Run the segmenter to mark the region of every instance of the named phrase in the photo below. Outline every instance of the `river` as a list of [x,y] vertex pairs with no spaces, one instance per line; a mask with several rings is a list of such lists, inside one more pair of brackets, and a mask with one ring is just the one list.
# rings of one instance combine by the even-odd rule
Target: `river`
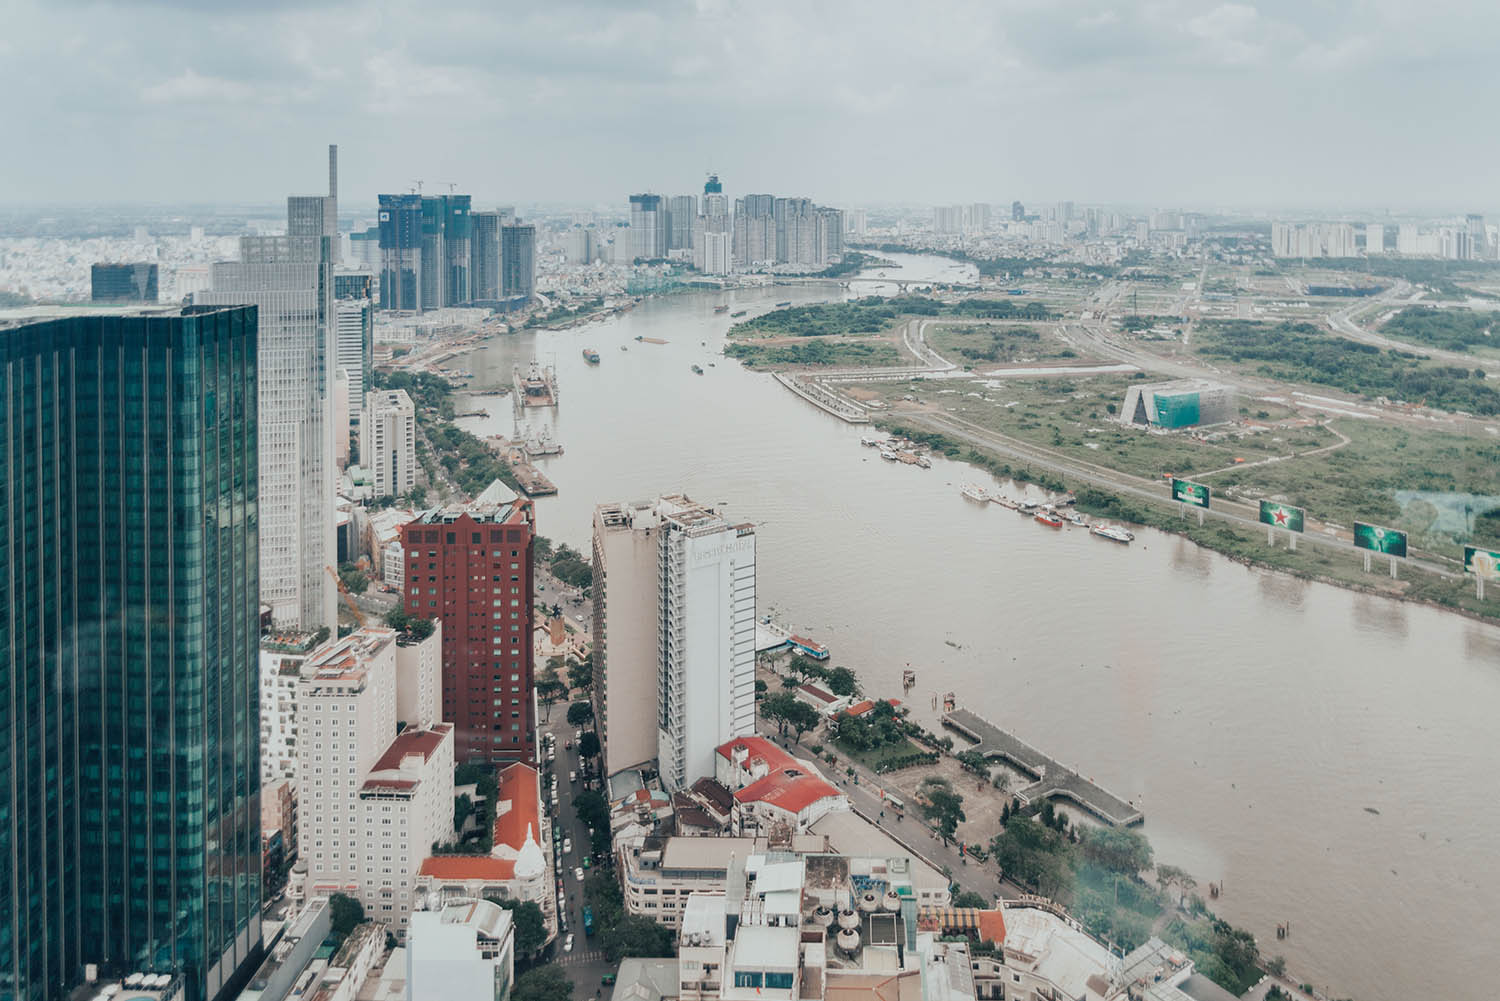
[[[1488,977],[1492,919],[1500,910],[1500,746],[1493,716],[1500,703],[1500,630],[1443,612],[1248,568],[1173,536],[1146,530],[1127,548],[1070,529],[1051,531],[996,506],[981,508],[960,497],[959,484],[985,475],[939,458],[929,471],[884,462],[857,442],[862,432],[812,408],[771,379],[718,356],[730,319],[713,305],[764,312],[778,301],[818,302],[852,294],[829,284],[659,297],[624,315],[570,330],[496,338],[468,356],[477,386],[509,384],[512,365],[536,357],[557,364],[561,402],[551,426],[566,452],[542,464],[561,492],[536,504],[539,530],[587,553],[594,505],[682,491],[757,524],[760,608],[823,642],[877,694],[899,694],[903,668],[917,671],[916,714],[932,724],[932,699],[942,691],[1142,806],[1156,857],[1226,887],[1214,910],[1256,933],[1265,954],[1284,954],[1294,976],[1363,1000],[1478,997]],[[959,279],[973,270],[942,258],[892,254],[906,280]],[[480,398],[492,417],[461,422],[477,433],[513,432],[509,400]],[[1276,923],[1291,922],[1290,939],[1275,940]],[[584,347],[600,351],[600,366],[583,362]]]

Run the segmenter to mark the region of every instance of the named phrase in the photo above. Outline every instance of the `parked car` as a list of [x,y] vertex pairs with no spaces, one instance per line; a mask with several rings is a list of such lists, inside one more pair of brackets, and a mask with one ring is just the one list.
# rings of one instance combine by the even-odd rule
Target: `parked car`
[[563,854],[571,854],[572,843],[570,838],[564,838],[563,843]]
[[574,944],[574,936],[570,932],[565,938],[563,947],[565,952],[571,952]]
[[575,867],[574,874],[576,880],[581,883],[584,878],[584,871],[582,867]]
[[574,770],[570,770],[569,777],[570,783],[577,783],[577,772]]

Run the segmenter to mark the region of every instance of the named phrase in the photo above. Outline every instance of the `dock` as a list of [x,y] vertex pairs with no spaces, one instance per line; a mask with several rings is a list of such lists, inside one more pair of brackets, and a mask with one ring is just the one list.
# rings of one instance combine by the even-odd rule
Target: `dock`
[[515,476],[523,492],[530,497],[549,496],[554,495],[558,492],[556,486],[543,474],[535,467],[528,462],[514,462],[511,466],[512,472]]
[[956,709],[943,713],[941,722],[976,743],[970,750],[977,751],[987,759],[1000,759],[1033,776],[1036,781],[1012,793],[1024,803],[1031,804],[1050,797],[1069,800],[1114,827],[1125,827],[1144,822],[1144,815],[1129,802],[1111,793],[1005,730],[967,710]]
[[851,424],[870,424],[870,418],[866,412],[851,400],[829,389],[816,380],[804,380],[786,373],[772,373],[775,379],[798,396],[822,410]]

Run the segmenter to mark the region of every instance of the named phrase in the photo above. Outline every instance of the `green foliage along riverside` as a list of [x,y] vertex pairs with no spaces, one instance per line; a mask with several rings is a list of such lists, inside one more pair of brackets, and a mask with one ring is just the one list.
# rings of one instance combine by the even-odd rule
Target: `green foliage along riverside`
[[1476,346],[1500,347],[1500,331],[1495,330],[1496,322],[1493,314],[1477,312],[1466,309],[1436,309],[1429,307],[1416,306],[1404,309],[1392,316],[1379,330],[1382,335],[1395,340],[1424,344],[1455,352],[1465,352]]
[[881,366],[899,364],[900,355],[893,346],[883,341],[854,341],[814,340],[803,343],[766,346],[750,343],[731,343],[725,349],[726,356],[740,360],[747,366],[768,365],[817,365]]
[[1369,397],[1382,396],[1440,408],[1489,415],[1500,413],[1500,392],[1486,384],[1481,374],[1463,367],[1438,365],[1412,353],[1381,349],[1328,334],[1312,324],[1283,322],[1275,324],[1235,320],[1201,324],[1194,341],[1198,354],[1244,366],[1264,376],[1284,382],[1322,384]]

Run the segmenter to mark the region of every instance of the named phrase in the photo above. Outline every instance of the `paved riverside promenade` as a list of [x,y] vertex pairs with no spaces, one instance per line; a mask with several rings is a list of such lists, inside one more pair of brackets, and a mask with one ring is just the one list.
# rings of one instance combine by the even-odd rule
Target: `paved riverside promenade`
[[1127,801],[1107,791],[1008,732],[967,710],[957,709],[943,714],[942,722],[977,743],[971,749],[990,759],[1001,759],[1035,777],[1036,781],[1013,793],[1024,803],[1030,804],[1049,797],[1068,799],[1113,826],[1123,827],[1143,822],[1143,814]]

